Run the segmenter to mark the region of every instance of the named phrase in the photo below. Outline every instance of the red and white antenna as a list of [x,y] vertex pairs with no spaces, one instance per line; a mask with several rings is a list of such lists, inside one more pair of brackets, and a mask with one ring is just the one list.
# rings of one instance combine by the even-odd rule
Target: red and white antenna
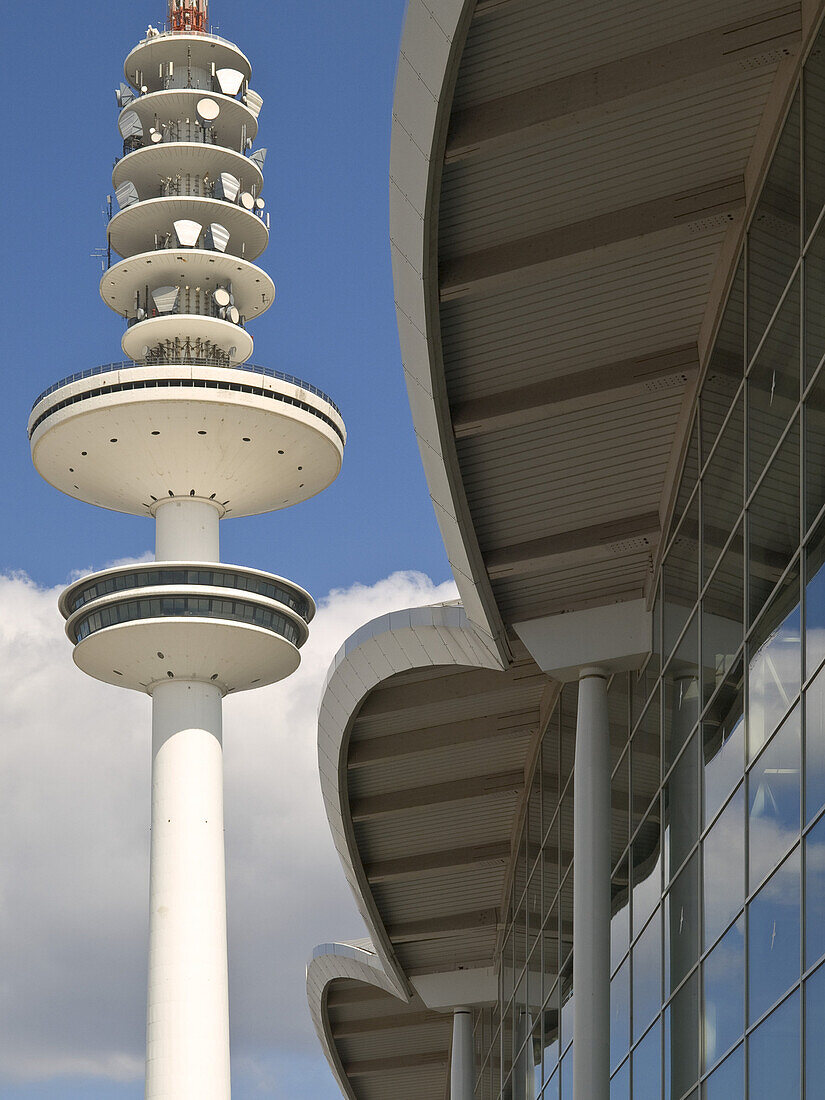
[[176,33],[206,33],[208,25],[208,0],[169,0],[169,28]]

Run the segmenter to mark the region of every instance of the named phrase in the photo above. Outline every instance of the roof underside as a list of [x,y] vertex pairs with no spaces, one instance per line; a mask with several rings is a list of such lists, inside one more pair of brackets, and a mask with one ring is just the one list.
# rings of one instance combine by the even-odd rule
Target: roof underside
[[452,1022],[450,1015],[428,1011],[417,997],[407,1005],[386,992],[356,980],[340,979],[331,983],[326,994],[326,1010],[329,1030],[350,1086],[360,1100],[420,1100],[424,1097],[443,1100],[445,1092],[445,1076],[449,1062]]
[[501,902],[510,858],[513,823],[524,792],[525,759],[539,727],[540,706],[549,681],[527,657],[505,672],[477,669],[436,668],[397,674],[369,694],[353,725],[349,742],[347,789],[357,848],[375,904],[396,957],[408,977],[493,963]]
[[589,0],[478,0],[461,60],[448,131],[437,221],[442,365],[461,484],[486,575],[475,580],[490,587],[504,624],[646,594],[678,467],[709,324],[718,310],[753,186],[747,175],[768,101],[786,88],[800,45],[801,7],[763,0],[625,0],[607,5]]

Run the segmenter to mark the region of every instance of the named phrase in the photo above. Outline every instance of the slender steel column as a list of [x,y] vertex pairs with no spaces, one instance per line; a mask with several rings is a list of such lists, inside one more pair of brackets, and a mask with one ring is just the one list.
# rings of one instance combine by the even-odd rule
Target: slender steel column
[[454,1012],[451,1066],[451,1083],[450,1096],[451,1100],[474,1100],[474,1053],[472,1011],[467,1008],[456,1008]]
[[610,782],[611,768],[607,695],[607,673],[598,668],[586,668],[580,673],[574,776],[574,905],[573,924],[574,1058],[574,1100],[609,1100],[610,948],[610,864],[611,818]]

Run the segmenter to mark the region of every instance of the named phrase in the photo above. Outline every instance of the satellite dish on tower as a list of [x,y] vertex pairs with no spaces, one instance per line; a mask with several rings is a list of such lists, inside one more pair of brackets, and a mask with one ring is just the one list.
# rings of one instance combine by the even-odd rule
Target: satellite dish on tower
[[121,185],[116,188],[115,193],[119,206],[121,210],[139,201],[139,197],[137,189],[132,181],[125,181]]
[[205,237],[205,248],[212,249],[221,252],[225,252],[230,238],[230,233],[225,227],[217,223],[212,223],[208,228]]
[[203,227],[200,223],[187,219],[182,219],[174,222],[174,228],[178,242],[181,247],[195,247],[202,231]]
[[155,289],[151,293],[156,307],[159,313],[168,314],[173,311],[177,302],[179,294],[179,287],[173,286],[166,286]]
[[244,80],[244,74],[232,68],[223,68],[216,71],[216,75],[221,92],[226,95],[233,97],[237,95],[241,88]]
[[215,197],[231,202],[236,202],[240,189],[240,180],[230,173],[221,172],[216,180],[213,193]]
[[134,91],[126,84],[122,82],[115,93],[118,107],[122,109],[134,101],[136,97]]
[[196,112],[201,124],[205,126],[213,124],[220,114],[220,107],[218,103],[209,98],[205,98],[198,101],[196,108]]
[[142,136],[144,131],[142,122],[136,112],[132,111],[126,111],[120,118],[118,122],[119,131],[124,140],[134,136]]
[[254,198],[250,192],[243,192],[240,196],[239,202],[242,207],[248,211],[254,210],[255,202]]
[[234,324],[239,324],[240,316],[238,309],[233,304],[227,309],[226,318]]
[[224,287],[217,287],[213,294],[213,298],[217,306],[224,309],[230,305],[230,294]]
[[263,170],[266,159],[267,153],[267,148],[261,148],[250,155],[249,160],[253,162],[258,167],[261,172]]
[[251,89],[248,89],[244,97],[244,101],[257,120],[260,114],[263,104],[263,98]]

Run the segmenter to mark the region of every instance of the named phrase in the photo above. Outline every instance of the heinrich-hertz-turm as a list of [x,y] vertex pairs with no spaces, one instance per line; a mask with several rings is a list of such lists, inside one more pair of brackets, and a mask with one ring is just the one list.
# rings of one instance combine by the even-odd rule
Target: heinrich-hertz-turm
[[122,361],[86,370],[50,386],[36,401],[28,424],[33,460],[39,473],[60,491],[94,506],[155,519],[155,563],[113,568],[73,583],[59,601],[78,668],[100,680],[152,696],[152,811],[146,1075],[146,1098],[158,1100],[228,1100],[230,1080],[222,768],[222,697],[282,680],[296,670],[315,605],[304,589],[276,575],[219,561],[219,522],[297,505],[330,485],[340,470],[345,440],[343,418],[329,396],[297,378],[248,363],[254,349],[249,325],[274,303],[274,283],[255,262],[267,245],[270,224],[262,192],[266,149],[255,147],[262,99],[250,86],[251,64],[238,47],[209,31],[207,0],[169,0],[169,24],[148,34],[128,55],[117,96],[123,153],[114,167],[113,187],[119,209],[109,221],[109,263],[99,286],[105,304],[125,319]]

